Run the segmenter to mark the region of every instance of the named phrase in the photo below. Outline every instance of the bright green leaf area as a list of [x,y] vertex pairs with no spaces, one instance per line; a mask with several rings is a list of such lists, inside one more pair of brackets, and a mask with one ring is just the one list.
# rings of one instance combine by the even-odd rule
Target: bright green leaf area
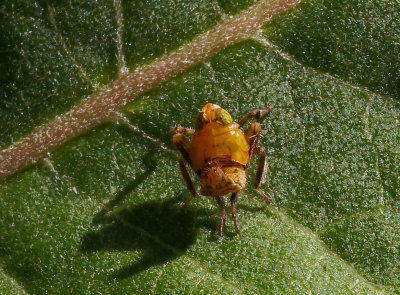
[[400,4],[396,1],[369,1],[347,0],[332,1],[326,0],[314,0],[306,2],[296,10],[266,26],[266,37],[304,64],[335,75],[346,81],[366,86],[375,92],[392,96],[399,100],[400,96],[400,28],[399,24],[400,14]]
[[1,273],[0,274],[0,294],[4,295],[8,295],[23,294],[23,291],[16,286],[15,287],[14,283],[11,278],[8,277]]
[[[331,77],[314,64],[308,66],[282,54],[278,49],[287,50],[283,45],[269,47],[256,41],[246,41],[231,47],[216,55],[206,64],[202,64],[132,102],[123,110],[136,130],[124,125],[104,124],[62,146],[49,159],[7,178],[0,188],[0,293],[9,294],[185,294],[350,294],[400,293],[399,168],[400,152],[399,103],[390,97],[378,95],[348,79]],[[113,39],[108,54],[95,46],[110,46],[102,41],[86,47],[84,36],[72,34],[76,22],[85,22],[79,4],[89,8],[91,2],[77,4],[76,10],[66,1],[63,9],[57,0],[53,5],[57,27],[75,62],[65,54],[56,54],[64,47],[55,36],[50,20],[43,24],[39,21],[47,10],[47,6],[9,8],[21,14],[14,22],[0,24],[8,39],[28,30],[29,22],[39,22],[49,38],[40,29],[31,31],[35,38],[19,38],[29,43],[23,46],[33,59],[20,57],[22,50],[1,48],[1,66],[7,69],[2,92],[7,94],[0,104],[1,134],[12,134],[0,141],[3,145],[63,110],[61,102],[72,105],[82,98],[82,85],[87,85],[77,64],[81,64],[90,80],[106,84],[117,76],[115,37],[107,23],[115,27],[117,22],[105,11],[115,9],[112,1],[96,12],[96,21],[105,23],[95,38]],[[263,188],[275,201],[268,206],[252,188],[256,163],[251,165],[248,187],[241,193],[238,204],[238,219],[242,232],[236,235],[229,213],[223,238],[216,237],[220,213],[215,201],[206,197],[198,197],[190,206],[186,214],[181,213],[180,206],[189,197],[178,168],[178,155],[171,142],[170,126],[179,125],[193,127],[198,110],[207,102],[214,102],[228,110],[236,121],[252,110],[272,104],[275,109],[263,123],[261,146],[265,148],[268,160],[268,170]],[[172,49],[213,22],[192,21],[199,26],[188,35],[179,35],[177,25],[171,34],[154,35],[164,40],[164,46],[154,45],[154,57],[166,48]],[[134,67],[143,51],[151,60],[151,50],[143,47],[140,54],[125,48],[128,67]],[[41,87],[35,86],[33,58],[38,61],[37,69],[52,74],[44,77]],[[52,73],[63,73],[62,84],[54,84]],[[220,9],[214,2],[206,2],[204,10]],[[356,70],[351,62],[341,66],[349,72]],[[127,4],[123,2],[125,23],[129,21]],[[368,34],[359,30],[359,40],[368,39]],[[187,5],[184,1],[172,1],[181,9]],[[364,68],[371,61],[364,57],[359,66]],[[308,46],[317,48],[320,44],[309,39]],[[18,59],[18,67],[10,67],[12,58]],[[158,24],[170,24],[167,15]],[[11,29],[17,22],[22,28]],[[236,11],[233,4],[226,11]],[[358,5],[345,8],[354,11]]]

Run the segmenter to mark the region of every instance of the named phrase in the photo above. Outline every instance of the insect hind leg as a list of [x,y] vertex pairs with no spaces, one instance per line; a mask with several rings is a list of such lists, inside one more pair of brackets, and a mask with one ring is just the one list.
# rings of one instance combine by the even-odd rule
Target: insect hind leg
[[221,236],[222,236],[223,229],[226,221],[225,208],[225,203],[222,197],[220,196],[216,197],[215,198],[221,210],[221,215],[220,219],[221,219],[220,225],[218,231],[218,235]]
[[251,123],[251,125],[246,135],[250,146],[250,161],[255,154],[259,155],[259,160],[257,172],[255,181],[254,186],[255,190],[262,196],[266,203],[270,203],[272,200],[272,198],[266,195],[260,188],[263,179],[266,163],[266,157],[264,149],[258,147],[258,143],[260,138],[261,130],[261,125],[257,122]]
[[236,213],[236,205],[238,198],[239,192],[234,192],[236,193],[232,193],[230,201],[231,201],[231,212],[232,218],[234,222],[235,231],[238,233],[240,232],[240,230],[238,226],[237,218]]
[[272,200],[272,198],[266,195],[263,190],[259,189],[262,182],[264,174],[266,161],[266,157],[264,149],[260,148],[257,147],[257,153],[260,157],[259,161],[258,166],[256,177],[254,185],[255,190],[262,196],[266,203],[270,203]]

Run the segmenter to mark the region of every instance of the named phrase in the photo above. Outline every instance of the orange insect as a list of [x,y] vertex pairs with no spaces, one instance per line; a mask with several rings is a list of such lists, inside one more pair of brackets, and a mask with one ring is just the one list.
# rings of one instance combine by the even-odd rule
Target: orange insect
[[[247,170],[252,159],[256,153],[260,157],[254,186],[268,204],[271,200],[260,188],[265,166],[265,151],[257,145],[260,138],[261,127],[260,122],[253,122],[245,135],[240,128],[250,119],[261,120],[273,109],[272,105],[264,110],[254,110],[244,117],[238,123],[234,122],[227,111],[215,104],[207,103],[197,117],[195,130],[190,128],[178,127],[171,128],[173,134],[173,142],[182,155],[179,162],[181,172],[191,195],[182,208],[185,212],[187,207],[196,196],[196,192],[192,181],[186,168],[186,164],[190,165],[195,173],[200,177],[201,187],[201,194],[215,198],[221,210],[221,222],[217,233],[221,236],[226,219],[225,212],[225,203],[222,197],[231,192],[231,212],[236,232],[240,232],[236,216],[236,204],[239,192],[246,187]],[[191,142],[185,137],[186,133],[194,136]]]

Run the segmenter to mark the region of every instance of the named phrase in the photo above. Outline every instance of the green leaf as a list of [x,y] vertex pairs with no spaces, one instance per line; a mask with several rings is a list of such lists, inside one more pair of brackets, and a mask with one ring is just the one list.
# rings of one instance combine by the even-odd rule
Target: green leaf
[[[112,122],[98,124],[94,129],[65,143],[40,162],[8,177],[0,185],[0,293],[11,294],[355,294],[400,293],[399,168],[400,127],[399,122],[397,46],[400,8],[392,3],[363,1],[310,1],[274,20],[245,40],[227,48],[182,74],[134,99],[123,109],[120,124]],[[14,142],[31,134],[35,128],[54,119],[123,76],[127,68],[131,71],[154,63],[160,56],[169,53],[216,26],[218,21],[248,10],[253,1],[121,1],[99,2],[60,1],[34,2],[17,1],[1,4],[0,30],[5,41],[0,46],[1,83],[0,118],[0,147],[5,148]],[[190,205],[186,214],[180,212],[180,206],[189,196],[178,169],[179,156],[171,141],[170,126],[179,125],[193,127],[198,110],[208,102],[217,103],[229,111],[236,121],[252,110],[273,104],[274,110],[263,123],[261,144],[267,152],[268,170],[263,190],[275,200],[268,206],[252,188],[257,163],[251,165],[247,187],[238,198],[238,218],[242,233],[235,234],[232,220],[228,218],[222,239],[216,236],[220,213],[215,200],[200,196]]]

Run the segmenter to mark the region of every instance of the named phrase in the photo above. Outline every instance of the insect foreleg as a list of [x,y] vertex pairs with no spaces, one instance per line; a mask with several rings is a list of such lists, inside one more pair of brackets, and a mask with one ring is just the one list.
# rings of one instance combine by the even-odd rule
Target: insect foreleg
[[174,144],[177,148],[186,161],[186,162],[190,164],[191,162],[189,155],[190,145],[190,143],[183,133],[175,133],[173,137],[173,142]]
[[252,111],[240,120],[238,124],[241,126],[242,126],[248,121],[253,118],[258,121],[262,120],[273,108],[273,106],[269,106],[264,110],[254,110]]
[[221,220],[218,232],[218,235],[221,236],[222,234],[226,219],[225,210],[225,203],[222,197],[222,196],[215,197],[215,198],[221,210],[221,216],[220,218]]
[[183,177],[187,186],[187,187],[191,194],[191,197],[186,201],[182,207],[182,210],[184,213],[191,202],[196,196],[196,191],[192,181],[188,172],[186,168],[185,162],[186,162],[184,158],[182,156],[179,161],[179,166]]

